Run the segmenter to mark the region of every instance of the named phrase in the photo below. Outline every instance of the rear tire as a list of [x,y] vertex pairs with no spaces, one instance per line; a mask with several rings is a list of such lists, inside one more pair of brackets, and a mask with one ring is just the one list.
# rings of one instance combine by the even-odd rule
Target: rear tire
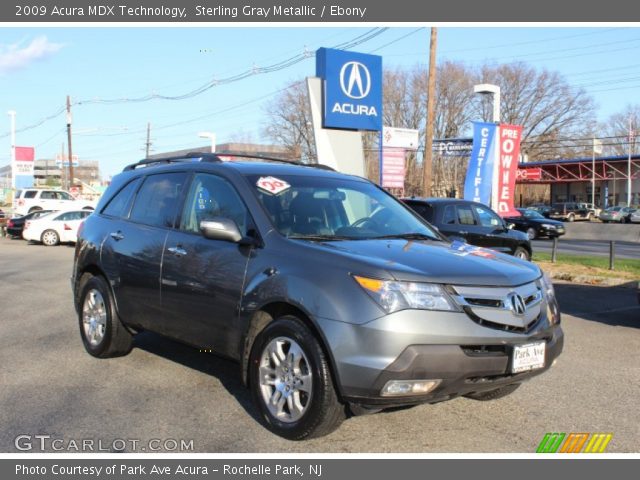
[[575,220],[575,216],[574,214],[570,214],[567,218],[567,221],[570,222],[574,222]]
[[41,242],[46,246],[55,246],[59,244],[60,240],[58,233],[54,230],[45,230],[41,235]]
[[299,440],[324,436],[335,430],[342,422],[346,415],[346,407],[340,403],[334,385],[328,360],[320,344],[312,332],[296,316],[286,315],[269,324],[258,336],[252,348],[249,360],[249,381],[253,399],[267,427],[276,434],[291,440]]
[[521,384],[517,383],[515,384],[507,385],[493,390],[481,392],[474,392],[463,396],[467,398],[479,401],[489,401],[498,399],[506,396],[514,392]]
[[529,261],[531,260],[531,256],[527,250],[525,248],[521,247],[517,247],[513,254],[514,257]]
[[104,278],[100,276],[87,275],[82,278],[79,290],[78,307],[79,328],[83,344],[87,352],[96,358],[108,358],[126,355],[131,351],[133,344],[133,336],[121,322],[117,315],[111,292]]

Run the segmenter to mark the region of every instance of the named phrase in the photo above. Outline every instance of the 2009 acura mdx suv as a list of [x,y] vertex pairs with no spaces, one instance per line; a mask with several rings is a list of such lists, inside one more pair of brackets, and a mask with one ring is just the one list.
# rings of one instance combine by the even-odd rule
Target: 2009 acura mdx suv
[[86,219],[77,237],[72,284],[82,341],[89,354],[103,359],[129,353],[136,333],[149,330],[239,361],[242,375],[267,426],[281,436],[295,440],[326,434],[336,428],[348,413],[361,414],[395,406],[437,402],[463,396],[479,400],[496,399],[513,391],[524,381],[549,369],[563,347],[560,314],[551,282],[536,265],[498,252],[447,240],[397,199],[367,180],[322,168],[260,161],[221,162],[216,156],[199,154],[159,161],[143,160],[116,176],[93,214]]

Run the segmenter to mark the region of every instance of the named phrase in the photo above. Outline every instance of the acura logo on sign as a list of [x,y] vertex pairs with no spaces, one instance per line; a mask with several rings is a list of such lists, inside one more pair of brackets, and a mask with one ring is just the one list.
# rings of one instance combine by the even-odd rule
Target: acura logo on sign
[[371,76],[369,71],[366,66],[359,62],[351,61],[344,64],[340,72],[340,83],[343,93],[350,98],[355,99],[361,99],[367,97],[371,88]]
[[526,308],[523,298],[517,293],[512,292],[507,295],[507,306],[515,315],[520,316],[524,315]]

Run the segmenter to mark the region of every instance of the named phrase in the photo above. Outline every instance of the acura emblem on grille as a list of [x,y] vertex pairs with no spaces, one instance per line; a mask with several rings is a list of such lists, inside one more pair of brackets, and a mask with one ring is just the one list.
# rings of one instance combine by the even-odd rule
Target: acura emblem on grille
[[526,308],[523,298],[518,294],[514,292],[510,292],[507,296],[507,305],[514,314],[515,315],[520,316],[524,315]]

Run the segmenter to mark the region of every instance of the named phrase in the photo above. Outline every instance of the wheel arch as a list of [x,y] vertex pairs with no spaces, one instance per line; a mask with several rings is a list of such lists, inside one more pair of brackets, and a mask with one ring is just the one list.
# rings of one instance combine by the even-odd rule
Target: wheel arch
[[249,386],[249,378],[248,371],[250,354],[257,337],[267,326],[278,318],[285,315],[292,315],[299,319],[312,333],[318,341],[328,361],[331,371],[335,390],[342,401],[342,391],[339,380],[339,374],[331,351],[328,347],[327,341],[310,314],[298,306],[286,301],[274,301],[264,305],[251,316],[244,338],[241,356],[241,369],[242,381],[245,386]]

